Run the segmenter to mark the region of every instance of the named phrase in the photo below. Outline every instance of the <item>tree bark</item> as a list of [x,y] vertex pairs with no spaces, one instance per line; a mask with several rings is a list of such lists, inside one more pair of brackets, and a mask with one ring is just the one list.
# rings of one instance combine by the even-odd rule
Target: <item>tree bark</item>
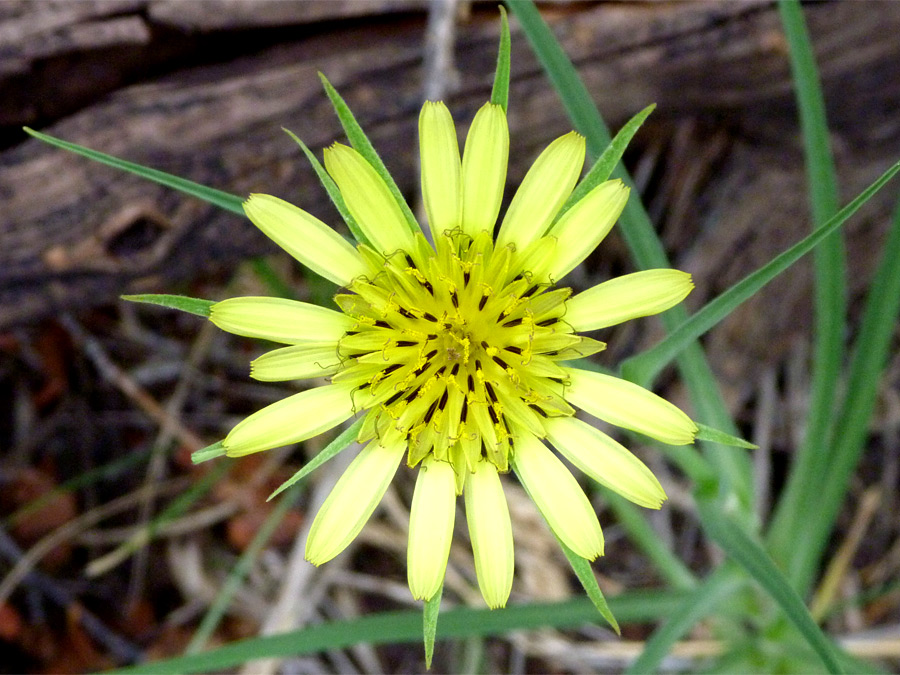
[[[165,292],[176,284],[272,249],[244,218],[29,139],[18,129],[23,123],[86,146],[240,195],[261,191],[278,195],[337,225],[339,220],[299,149],[280,129],[289,127],[316,151],[343,136],[316,74],[322,70],[345,97],[410,201],[418,199],[415,133],[422,92],[427,3],[395,0],[297,2],[134,0],[0,3],[0,312],[0,328],[108,302],[123,292]],[[541,8],[612,127],[653,101],[659,106],[629,155],[647,178],[648,201],[681,265],[700,275],[701,301],[805,234],[808,226],[801,151],[785,41],[774,5],[758,1],[737,3],[544,4]],[[900,3],[829,3],[804,6],[822,76],[845,195],[850,198],[900,155],[897,110],[900,106]],[[513,20],[510,186],[516,184],[539,149],[572,125]],[[445,96],[462,133],[476,110],[490,96],[499,26],[495,6],[486,2],[459,16],[455,45],[458,84]],[[889,203],[881,198],[869,211],[871,219],[852,231],[851,259],[863,269],[869,267]]]

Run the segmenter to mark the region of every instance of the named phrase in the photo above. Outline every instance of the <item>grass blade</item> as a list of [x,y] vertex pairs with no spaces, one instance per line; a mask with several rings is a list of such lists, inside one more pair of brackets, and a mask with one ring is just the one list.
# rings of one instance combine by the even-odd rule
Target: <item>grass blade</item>
[[813,233],[774,258],[770,262],[749,275],[715,298],[668,335],[664,340],[651,349],[623,363],[623,370],[629,379],[644,384],[650,383],[658,372],[689,345],[726,317],[738,306],[751,297],[781,273],[813,249],[839,227],[900,171],[900,161],[887,170],[887,171],[826,223]]
[[866,299],[859,331],[853,349],[845,398],[836,417],[835,428],[841,431],[833,438],[823,480],[817,487],[814,509],[804,515],[803,526],[791,531],[792,539],[801,551],[793,558],[789,570],[802,591],[810,586],[833,525],[846,495],[847,487],[866,443],[871,418],[900,313],[900,276],[897,272],[897,262],[900,258],[900,204],[898,204],[878,268]]
[[[378,613],[361,618],[313,625],[297,631],[271,636],[242,640],[198,654],[140,664],[115,671],[118,675],[139,674],[211,672],[230,668],[251,660],[262,658],[282,658],[348,647],[359,643],[380,644],[420,643],[422,639],[422,613],[417,610]],[[594,623],[598,612],[590,600],[581,598],[565,602],[511,606],[501,612],[485,609],[458,608],[441,613],[441,639],[499,635],[512,631],[535,629],[544,627],[569,628]],[[609,598],[610,608],[627,621],[654,620],[675,612],[686,596],[684,592],[662,591],[641,591]]]
[[625,673],[648,673],[657,672],[662,661],[676,641],[685,635],[698,622],[715,611],[717,607],[741,587],[732,570],[726,567],[720,567],[699,586],[688,594],[677,608],[646,643],[643,652],[627,669]]
[[[824,467],[828,466],[828,460],[822,457],[822,448],[827,446],[835,417],[835,403],[844,352],[844,330],[847,313],[846,256],[840,232],[824,239],[814,252],[814,297],[815,319],[809,407],[803,442],[796,456],[782,497],[777,505],[770,529],[769,540],[773,553],[790,567],[792,557],[805,554],[795,545],[794,532],[806,516],[806,499],[821,487]],[[813,51],[800,4],[795,0],[782,0],[778,6],[788,45],[804,146],[813,227],[819,227],[838,211],[838,187],[826,117],[825,104]]]
[[706,533],[766,591],[782,609],[789,620],[793,623],[820,658],[830,674],[842,672],[835,646],[814,621],[800,596],[763,547],[749,536],[741,523],[727,515],[719,501],[705,498],[697,498],[697,511]]
[[198,198],[225,210],[244,216],[241,197],[196,183],[170,174],[100,152],[24,127],[25,131],[33,137],[51,145],[60,148],[114,168],[119,169]]
[[267,516],[262,525],[229,573],[227,578],[203,618],[186,649],[185,654],[199,653],[206,645],[216,629],[254,563],[301,493],[300,486],[296,486],[278,502]]
[[641,510],[631,502],[612,491],[601,486],[603,497],[615,513],[616,519],[621,525],[631,540],[654,564],[663,579],[673,588],[685,590],[695,588],[698,582],[691,570],[671,551],[667,547],[656,531],[651,527]]

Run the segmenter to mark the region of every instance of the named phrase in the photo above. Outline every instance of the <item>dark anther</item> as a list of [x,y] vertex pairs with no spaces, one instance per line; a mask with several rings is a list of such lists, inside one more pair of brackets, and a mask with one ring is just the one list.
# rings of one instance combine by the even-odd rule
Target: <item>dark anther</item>
[[521,318],[516,318],[518,319],[513,319],[508,321],[503,324],[503,326],[508,327],[512,327],[517,326],[522,324],[523,319]]
[[483,349],[487,350],[489,348],[489,344],[485,341],[481,341],[481,343],[480,343]]
[[461,411],[461,415],[460,418],[462,423],[465,423],[467,419],[468,405],[467,399],[464,399]]
[[470,275],[471,274],[467,271],[466,270],[463,274],[464,284],[464,288],[469,283]]
[[525,298],[529,297],[535,293],[538,289],[538,286],[533,286],[527,290],[519,297],[524,298]]
[[409,254],[404,254],[408,266],[411,267],[415,267],[415,265],[412,259]]
[[557,318],[550,318],[552,319],[547,319],[543,321],[536,323],[536,326],[541,327],[546,327],[552,325],[557,322]]
[[454,306],[454,307],[458,309],[459,305],[459,301],[457,292],[454,290],[451,294],[451,300]]
[[448,399],[449,391],[445,388],[443,393],[439,401],[438,406],[439,409],[443,410],[446,405]]
[[443,324],[443,328],[446,330],[449,330],[453,328],[452,324],[448,322],[444,322]]
[[414,388],[405,398],[405,400],[410,404],[413,400],[418,394],[418,388]]
[[427,281],[422,282],[423,287],[433,296],[434,294],[434,290],[432,285],[429,281],[425,280]]
[[429,365],[427,362],[426,364],[422,366],[414,371],[413,371],[412,375],[414,378],[419,376],[423,373],[425,372]]
[[351,336],[359,334],[360,331],[347,331],[345,334],[345,336]]
[[513,279],[511,283],[515,282],[524,278],[522,273],[518,273]]
[[370,386],[371,382],[365,382],[357,387],[355,391],[362,391],[366,389]]
[[469,373],[467,380],[468,390],[470,391],[474,391],[474,383],[473,376]]
[[404,395],[405,391],[400,391],[388,399],[384,404],[385,406],[389,406],[397,401]]
[[564,384],[564,380],[562,378],[552,377],[547,378],[557,383],[562,385]]
[[415,318],[415,315],[414,315],[406,309],[402,307],[398,309],[399,313],[406,318],[411,319]]
[[435,322],[437,322],[437,318],[435,317],[431,314],[427,312],[423,314],[423,318],[428,321]]
[[501,366],[501,367],[505,369],[508,368],[508,364],[502,359],[498,356],[494,356],[493,358],[494,362]]
[[401,364],[397,363],[396,363],[389,366],[382,371],[385,376],[386,376],[392,373],[401,367]]
[[397,347],[404,347],[415,346],[417,343],[414,341],[408,341],[404,340],[402,341],[397,341],[396,344]]
[[435,400],[428,409],[424,417],[425,424],[430,422],[438,406],[438,402],[439,401]]
[[479,303],[479,308],[477,309],[482,310],[486,304],[487,301],[489,296],[487,295],[483,295]]
[[392,327],[386,322],[381,320],[376,320],[374,325],[377,327],[384,328],[388,328]]
[[522,353],[522,349],[518,347],[514,346],[508,346],[504,348],[510,352],[515,353],[513,354],[519,355]]
[[437,353],[436,349],[429,351],[425,356],[425,360],[429,360],[434,357]]
[[491,419],[494,424],[499,424],[499,419],[493,407],[489,406],[488,409]]
[[489,397],[493,403],[497,403],[498,400],[494,391],[493,387],[490,382],[485,382],[485,387]]
[[459,370],[460,365],[459,363],[455,363],[452,369],[451,374],[452,376],[456,376]]
[[529,407],[541,416],[545,418],[549,417],[548,416],[547,414],[542,408],[535,404],[529,404]]
[[426,336],[426,341],[432,340],[436,340],[438,337],[438,335],[436,334],[430,334]]

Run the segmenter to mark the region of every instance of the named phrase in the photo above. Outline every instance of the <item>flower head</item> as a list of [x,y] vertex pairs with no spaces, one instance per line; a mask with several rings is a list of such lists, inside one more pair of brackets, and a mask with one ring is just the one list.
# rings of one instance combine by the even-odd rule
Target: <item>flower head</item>
[[316,517],[307,540],[306,558],[318,566],[340,553],[359,532],[376,507],[403,460],[418,471],[411,512],[408,555],[409,584],[415,598],[430,599],[442,584],[453,530],[456,497],[463,494],[479,584],[489,607],[505,605],[514,575],[512,532],[500,475],[513,470],[558,537],[578,555],[591,560],[603,554],[603,538],[595,512],[571,473],[547,444],[584,473],[640,505],[657,509],[666,497],[655,477],[634,455],[596,427],[575,417],[576,408],[604,421],[673,444],[692,443],[698,427],[675,406],[633,383],[569,365],[604,348],[603,342],[577,334],[663,311],[684,299],[692,287],[689,275],[675,270],[652,270],[620,277],[577,294],[557,284],[595,248],[619,218],[629,191],[618,179],[597,185],[574,204],[566,204],[583,170],[585,139],[573,131],[551,143],[530,168],[496,231],[506,177],[509,139],[504,108],[489,102],[477,112],[461,159],[453,120],[443,103],[427,102],[419,119],[422,193],[432,242],[412,224],[380,173],[357,150],[337,143],[325,150],[325,166],[367,241],[354,247],[317,218],[273,196],[251,195],[244,211],[257,226],[303,264],[343,287],[335,298],[340,312],[300,302],[271,298],[233,298],[213,305],[210,320],[229,332],[287,344],[254,360],[251,375],[263,381],[328,378],[328,384],[308,389],[262,409],[236,426],[222,442],[228,456],[239,456],[308,439],[361,414],[358,440],[366,445],[344,473]]

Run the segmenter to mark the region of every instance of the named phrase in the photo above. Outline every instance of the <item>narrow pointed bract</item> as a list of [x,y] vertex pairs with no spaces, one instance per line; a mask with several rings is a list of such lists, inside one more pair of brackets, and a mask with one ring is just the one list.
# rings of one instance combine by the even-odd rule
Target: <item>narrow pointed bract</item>
[[416,228],[375,153],[341,109],[357,149],[337,143],[325,150],[326,185],[340,209],[368,241],[353,247],[321,221],[277,198],[254,194],[244,205],[249,218],[302,263],[343,287],[334,299],[339,311],[278,298],[236,298],[211,305],[209,318],[225,331],[284,344],[252,361],[251,376],[264,381],[307,380],[313,387],[264,408],[238,424],[209,456],[246,454],[299,442],[361,415],[357,440],[365,446],[343,474],[315,518],[306,545],[306,558],[318,566],[344,551],[374,512],[397,471],[418,471],[411,509],[407,562],[409,587],[415,599],[433,600],[443,584],[454,528],[457,495],[462,495],[479,588],[489,608],[504,607],[510,595],[515,570],[512,529],[501,476],[513,470],[570,556],[592,560],[604,553],[603,535],[592,505],[556,451],[590,477],[643,506],[659,508],[666,494],[649,469],[615,440],[575,416],[576,407],[604,421],[673,444],[691,443],[698,429],[682,410],[633,383],[566,365],[602,350],[605,343],[576,334],[669,309],[691,290],[690,276],[673,270],[651,270],[603,283],[578,294],[554,285],[584,259],[607,234],[623,210],[629,191],[618,179],[596,185],[558,217],[582,172],[585,138],[573,132],[554,140],[540,155],[516,192],[495,236],[505,186],[509,148],[508,125],[503,105],[488,102],[475,114],[461,157],[453,119],[443,102],[427,102],[419,117],[421,186],[432,242]]

